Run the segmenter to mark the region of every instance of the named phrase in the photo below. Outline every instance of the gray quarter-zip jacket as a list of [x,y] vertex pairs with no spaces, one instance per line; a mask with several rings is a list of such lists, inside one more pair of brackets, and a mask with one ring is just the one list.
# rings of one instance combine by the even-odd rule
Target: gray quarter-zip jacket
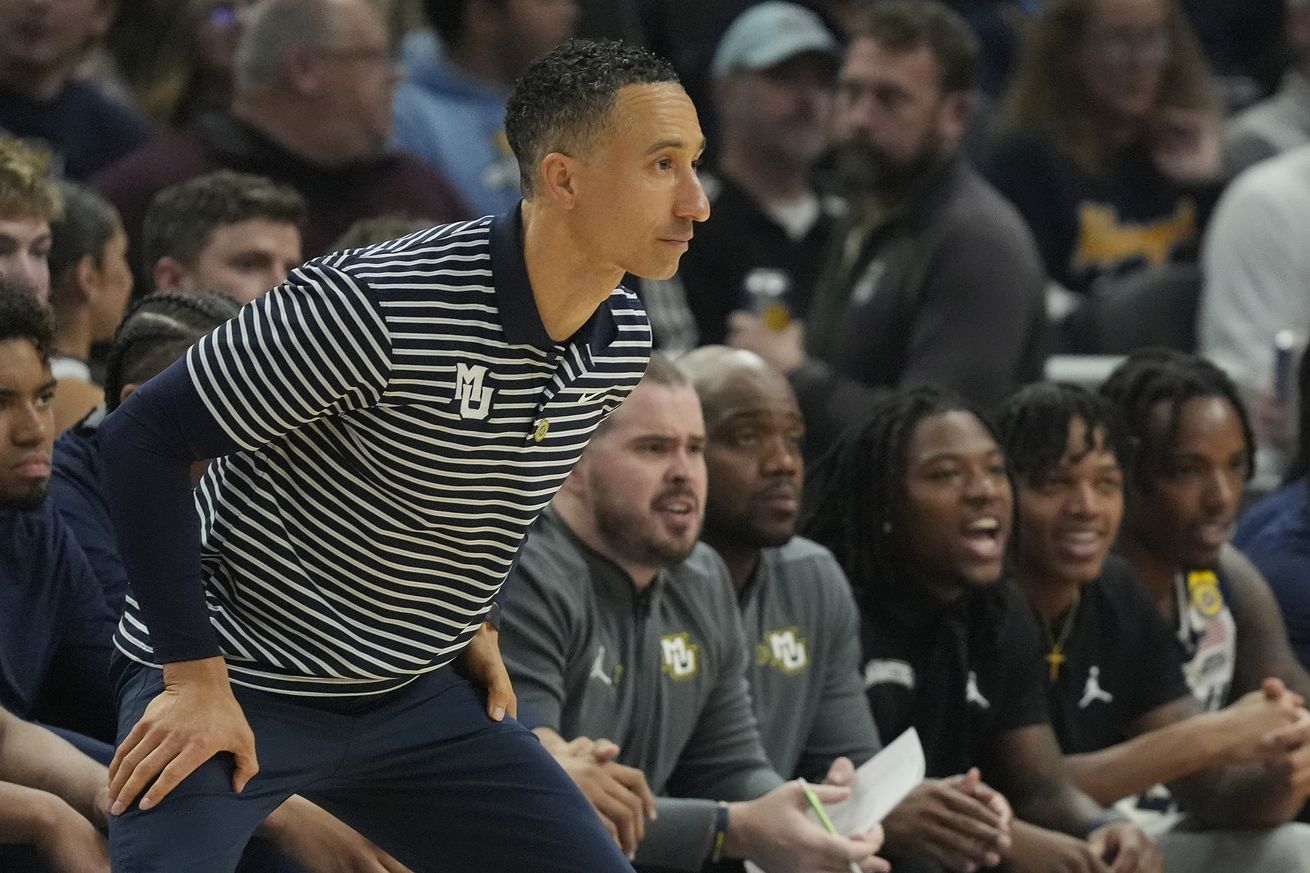
[[550,508],[539,519],[507,583],[501,624],[500,647],[529,726],[547,726],[569,740],[579,736],[610,739],[621,747],[619,762],[642,770],[657,798],[657,820],[648,824],[637,854],[636,865],[699,871],[710,853],[717,801],[751,800],[783,783],[764,755],[745,678],[748,650],[727,569],[711,548],[700,543],[686,560],[660,571],[651,585],[639,593],[625,571],[581,543]]

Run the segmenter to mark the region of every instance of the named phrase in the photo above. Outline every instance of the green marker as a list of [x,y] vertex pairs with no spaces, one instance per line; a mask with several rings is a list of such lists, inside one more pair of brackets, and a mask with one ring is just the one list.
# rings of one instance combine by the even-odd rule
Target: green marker
[[[804,778],[797,778],[806,799],[824,827],[830,834],[841,836],[830,819],[822,803],[809,786]],[[860,867],[853,861],[848,861],[852,873],[863,873]]]

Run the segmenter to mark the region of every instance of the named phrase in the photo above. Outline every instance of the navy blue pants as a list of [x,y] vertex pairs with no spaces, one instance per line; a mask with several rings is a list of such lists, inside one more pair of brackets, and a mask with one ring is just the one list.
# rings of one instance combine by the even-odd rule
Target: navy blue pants
[[[231,791],[232,756],[218,755],[193,773],[154,809],[142,813],[135,805],[110,822],[110,846],[113,869],[122,873],[232,873],[251,834],[268,814],[292,794],[300,794],[331,812],[418,873],[577,871],[581,873],[631,873],[632,869],[609,837],[589,803],[530,732],[514,721],[492,722],[485,713],[484,695],[449,668],[426,674],[394,693],[344,701],[305,700],[233,687],[255,737],[260,771],[239,796]],[[163,687],[160,671],[132,665],[119,683],[120,743]]]

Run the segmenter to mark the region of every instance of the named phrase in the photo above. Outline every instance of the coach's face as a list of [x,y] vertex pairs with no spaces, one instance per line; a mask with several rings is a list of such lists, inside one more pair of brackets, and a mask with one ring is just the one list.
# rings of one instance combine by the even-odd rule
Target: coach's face
[[56,386],[48,362],[44,360],[31,340],[24,338],[11,338],[0,343],[0,507],[35,509],[44,498],[50,474],[54,429],[52,401]]
[[628,85],[619,91],[607,126],[579,162],[575,182],[578,186],[575,203],[582,245],[593,249],[592,254],[599,263],[646,278],[668,278],[674,275],[693,235],[693,223],[707,219],[710,207],[695,170],[705,143],[694,106],[680,85],[672,83]]

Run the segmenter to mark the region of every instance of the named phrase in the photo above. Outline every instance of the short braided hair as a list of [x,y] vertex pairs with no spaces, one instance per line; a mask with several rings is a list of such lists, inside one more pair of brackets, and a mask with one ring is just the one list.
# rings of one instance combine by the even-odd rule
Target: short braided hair
[[238,313],[240,305],[230,298],[217,292],[203,291],[175,292],[154,292],[138,300],[127,313],[118,328],[111,344],[106,363],[105,386],[106,406],[111,411],[117,408],[124,385],[143,383],[168,367],[199,339]]

